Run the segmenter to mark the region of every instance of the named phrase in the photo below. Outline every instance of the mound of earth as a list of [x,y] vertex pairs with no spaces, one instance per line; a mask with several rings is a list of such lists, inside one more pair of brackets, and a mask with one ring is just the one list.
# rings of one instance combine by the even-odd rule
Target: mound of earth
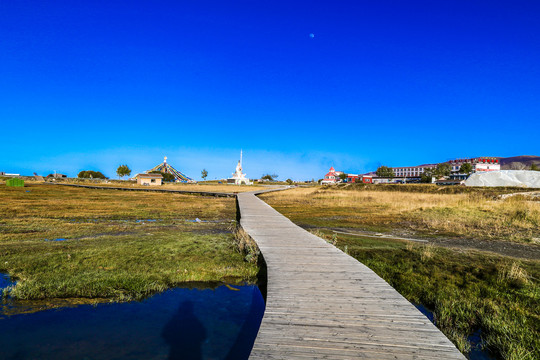
[[540,188],[540,171],[514,170],[500,170],[502,171],[482,172],[478,172],[471,175],[465,182],[465,186],[475,186],[498,187],[517,187],[536,188]]
[[522,155],[523,156],[518,156],[502,158],[499,158],[501,166],[501,170],[521,170],[530,169],[531,165],[534,164],[540,167],[540,156]]

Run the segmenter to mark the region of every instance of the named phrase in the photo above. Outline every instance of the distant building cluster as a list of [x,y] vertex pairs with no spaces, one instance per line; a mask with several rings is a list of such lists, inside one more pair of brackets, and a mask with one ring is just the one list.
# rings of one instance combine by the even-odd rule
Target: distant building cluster
[[353,183],[358,182],[368,183],[372,183],[373,179],[373,176],[369,174],[360,175],[356,174],[346,174],[343,172],[335,170],[332,166],[324,177],[321,182],[322,185],[327,185],[336,184],[339,182]]
[[[467,164],[465,163],[471,164],[472,173],[487,171],[497,171],[501,170],[500,163],[498,159],[494,157],[476,157],[478,158],[455,159],[447,162],[450,166],[452,177],[459,178],[464,178],[470,174],[460,173],[462,165]],[[426,164],[408,167],[393,167],[394,178],[406,178],[411,180],[418,179],[427,171],[436,169],[439,164]]]
[[469,162],[472,166],[472,172],[491,171],[497,171],[501,170],[500,162],[499,159],[492,157],[477,157],[479,158],[465,159],[460,159],[452,160],[448,163],[452,166],[452,171],[459,171],[462,165]]
[[[385,177],[377,176],[376,172],[372,172],[364,174],[346,174],[341,171],[336,171],[332,166],[320,183],[324,185],[343,183],[388,183],[419,182],[423,175],[427,172],[434,171],[440,163],[434,163],[432,164],[425,164],[413,166],[397,167],[389,167],[394,175]],[[497,171],[501,170],[500,159],[493,157],[477,157],[475,158],[457,159],[446,162],[450,167],[451,173],[449,178],[457,181],[465,179],[470,173],[461,173],[462,165],[467,164],[471,164],[471,173],[482,172]]]

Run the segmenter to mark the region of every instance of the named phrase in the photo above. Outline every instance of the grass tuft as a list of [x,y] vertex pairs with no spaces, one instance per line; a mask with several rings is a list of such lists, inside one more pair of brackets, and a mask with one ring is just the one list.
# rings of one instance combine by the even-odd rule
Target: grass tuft
[[432,244],[428,244],[421,247],[421,261],[424,262],[427,260],[432,258],[436,250],[435,246]]
[[238,252],[244,256],[245,261],[253,264],[257,264],[259,260],[260,252],[259,248],[255,242],[251,237],[238,223],[234,223],[231,227],[231,231],[233,232],[233,243],[234,247]]
[[506,264],[500,269],[498,279],[499,283],[504,283],[508,284],[513,287],[520,288],[528,284],[529,282],[529,277],[525,269],[520,266],[518,262],[512,262],[511,266]]

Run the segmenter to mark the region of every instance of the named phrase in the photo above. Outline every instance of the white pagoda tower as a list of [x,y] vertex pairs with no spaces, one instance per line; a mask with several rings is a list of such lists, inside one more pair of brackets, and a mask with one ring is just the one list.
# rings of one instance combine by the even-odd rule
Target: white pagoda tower
[[236,167],[236,171],[232,174],[232,177],[227,179],[227,183],[229,184],[242,185],[252,185],[252,181],[251,183],[246,177],[246,174],[242,172],[242,151],[241,149],[240,158]]

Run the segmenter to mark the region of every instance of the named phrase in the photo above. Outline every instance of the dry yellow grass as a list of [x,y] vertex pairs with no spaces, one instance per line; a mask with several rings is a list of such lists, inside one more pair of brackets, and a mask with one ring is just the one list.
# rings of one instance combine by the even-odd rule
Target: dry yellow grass
[[[133,188],[156,189],[162,189],[186,191],[205,192],[234,193],[253,191],[266,189],[267,187],[260,185],[240,185],[209,183],[196,183],[192,184],[184,183],[165,183],[160,186],[148,186],[138,185],[133,181],[123,181],[111,179],[106,182],[104,180],[72,179],[60,179],[55,182],[60,183],[108,187],[126,187]],[[25,178],[25,184],[30,185],[38,185],[44,183],[31,178]],[[0,179],[0,185],[5,184],[5,180]]]
[[156,189],[162,189],[186,191],[209,192],[232,193],[244,192],[265,189],[263,186],[251,185],[252,186],[244,185],[214,184],[196,184],[174,183],[166,183],[160,186],[149,186],[137,185],[136,183],[128,181],[118,181],[107,183],[101,182],[97,183],[81,182],[74,181],[73,183],[84,185],[90,185],[112,187],[128,187],[133,188]]
[[363,227],[381,227],[406,226],[412,230],[455,235],[514,241],[534,242],[540,235],[540,202],[528,200],[522,197],[513,197],[502,200],[492,200],[477,193],[457,194],[438,194],[414,192],[354,190],[310,188],[298,188],[293,190],[268,194],[263,196],[270,204],[297,222],[320,226]]
[[47,219],[60,218],[124,218],[155,218],[170,217],[176,214],[190,218],[215,219],[223,216],[233,219],[235,215],[234,199],[219,199],[178,194],[135,192],[104,192],[96,190],[60,186],[44,185],[30,185],[23,189],[17,188],[1,187],[0,218],[5,219],[13,219],[23,221],[27,218],[36,216]]

